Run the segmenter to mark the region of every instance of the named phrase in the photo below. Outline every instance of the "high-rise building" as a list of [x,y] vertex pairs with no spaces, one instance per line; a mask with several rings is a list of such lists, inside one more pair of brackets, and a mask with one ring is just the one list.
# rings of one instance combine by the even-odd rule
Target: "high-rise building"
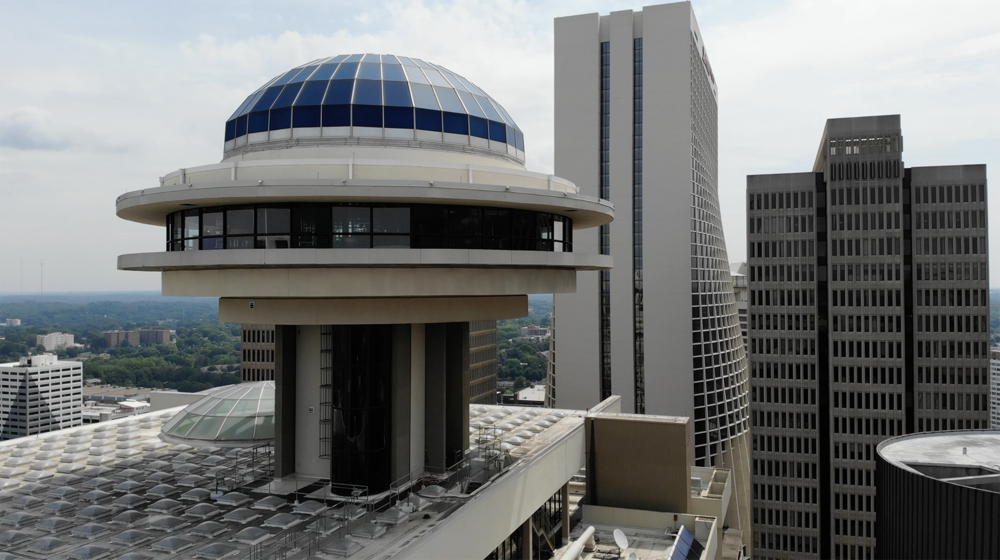
[[492,320],[470,321],[469,347],[470,393],[469,404],[497,404],[497,320]]
[[441,469],[465,462],[469,433],[471,323],[527,316],[527,294],[575,291],[577,271],[610,268],[611,258],[572,247],[574,231],[598,227],[613,220],[612,205],[581,193],[569,180],[524,169],[524,136],[507,112],[481,89],[449,69],[417,59],[367,53],[322,58],[283,72],[250,94],[224,124],[223,162],[173,171],[152,187],[125,193],[116,200],[120,218],[166,228],[166,245],[156,252],[120,256],[119,269],[160,272],[164,295],[220,297],[220,320],[243,324],[274,325],[274,468],[277,477],[307,476],[331,480],[340,491],[386,492],[394,481],[424,468]]
[[1000,429],[1000,347],[993,347],[991,350],[990,373],[990,407],[991,429]]
[[747,177],[747,212],[751,381],[753,406],[754,555],[759,558],[871,558],[875,548],[875,446],[888,437],[936,430],[985,429],[988,425],[989,316],[985,165],[904,168],[899,115],[827,120],[812,172]]
[[42,346],[46,352],[50,352],[72,346],[74,345],[74,335],[60,332],[56,332],[43,335],[36,335],[36,346]]
[[740,507],[733,508],[749,527],[749,418],[747,365],[722,226],[717,188],[718,93],[705,45],[689,1],[610,13],[581,15],[555,19],[555,172],[573,181],[583,193],[613,202],[617,213],[615,222],[577,235],[574,241],[589,250],[614,257],[614,270],[581,273],[576,293],[555,295],[554,314],[559,318],[553,341],[555,368],[549,397],[558,407],[585,408],[612,394],[623,396],[623,410],[639,413],[687,415],[693,418],[695,463],[699,465],[724,465],[734,470]]
[[743,339],[744,347],[748,346],[748,313],[749,303],[748,280],[746,276],[747,262],[730,263],[730,271],[732,279],[732,285],[739,318],[741,333]]
[[22,357],[17,363],[0,364],[0,389],[3,395],[0,399],[0,440],[4,440],[44,433],[82,425],[82,401],[83,367],[81,362],[58,361],[56,356],[51,354]]
[[241,324],[241,382],[265,381],[274,380],[275,354],[275,325]]

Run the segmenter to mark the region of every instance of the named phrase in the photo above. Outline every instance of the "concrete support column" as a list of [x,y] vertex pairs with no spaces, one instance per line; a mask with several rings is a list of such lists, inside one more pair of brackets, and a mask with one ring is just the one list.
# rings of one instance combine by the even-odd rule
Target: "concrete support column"
[[529,516],[523,524],[522,527],[522,553],[520,557],[524,560],[529,560],[533,558],[533,522],[532,517]]
[[561,487],[562,517],[562,533],[563,545],[569,544],[570,534],[570,515],[569,511],[570,507],[569,498],[569,481]]
[[445,468],[446,464],[446,420],[447,416],[446,397],[446,325],[441,323],[425,324],[425,446],[426,450],[425,465],[434,468]]
[[469,322],[446,323],[446,364],[445,368],[446,382],[445,398],[446,402],[446,466],[450,466],[463,459],[469,442],[469,423],[468,406],[470,394],[469,349]]
[[295,419],[297,332],[295,325],[275,325],[275,332],[275,453],[275,477],[280,478],[295,473],[295,442],[296,424]]
[[392,422],[390,452],[391,460],[391,480],[395,481],[409,473],[410,457],[411,387],[411,326],[407,324],[392,326],[392,376],[391,380],[392,394]]

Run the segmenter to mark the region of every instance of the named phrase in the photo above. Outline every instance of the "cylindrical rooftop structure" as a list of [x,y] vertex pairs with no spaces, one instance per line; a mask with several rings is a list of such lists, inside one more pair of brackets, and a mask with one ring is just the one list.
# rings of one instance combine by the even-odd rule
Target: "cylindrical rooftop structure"
[[222,321],[275,325],[274,431],[278,477],[298,473],[383,492],[391,481],[426,467],[447,467],[464,456],[468,431],[469,322],[520,317],[527,314],[527,294],[575,292],[577,271],[611,268],[611,256],[598,254],[594,243],[577,243],[575,232],[611,222],[614,211],[608,202],[581,195],[574,184],[556,176],[526,171],[523,133],[505,108],[471,81],[441,66],[400,55],[353,54],[318,59],[277,75],[248,96],[225,122],[222,163],[180,169],[162,176],[157,184],[120,195],[115,208],[120,218],[166,228],[160,251],[119,256],[119,269],[161,272],[163,295],[219,297]]

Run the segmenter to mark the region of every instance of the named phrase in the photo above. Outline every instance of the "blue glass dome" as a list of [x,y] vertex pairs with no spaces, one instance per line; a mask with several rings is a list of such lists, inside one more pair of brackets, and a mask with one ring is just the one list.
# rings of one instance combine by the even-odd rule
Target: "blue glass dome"
[[291,129],[342,129],[348,127],[386,130],[385,137],[399,137],[407,131],[423,131],[468,136],[472,146],[488,140],[495,151],[497,144],[509,146],[508,153],[518,151],[523,159],[523,134],[503,107],[466,79],[442,67],[418,59],[391,55],[353,54],[320,59],[295,68],[274,78],[248,97],[227,121],[225,131],[226,146],[241,145],[241,137],[258,133]]

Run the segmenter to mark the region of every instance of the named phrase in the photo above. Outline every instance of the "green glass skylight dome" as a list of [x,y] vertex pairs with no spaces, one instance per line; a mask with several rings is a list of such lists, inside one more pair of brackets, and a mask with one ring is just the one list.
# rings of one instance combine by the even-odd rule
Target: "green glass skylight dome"
[[198,446],[243,447],[270,442],[274,440],[274,381],[251,382],[219,390],[190,405],[163,425],[159,437],[164,441]]

